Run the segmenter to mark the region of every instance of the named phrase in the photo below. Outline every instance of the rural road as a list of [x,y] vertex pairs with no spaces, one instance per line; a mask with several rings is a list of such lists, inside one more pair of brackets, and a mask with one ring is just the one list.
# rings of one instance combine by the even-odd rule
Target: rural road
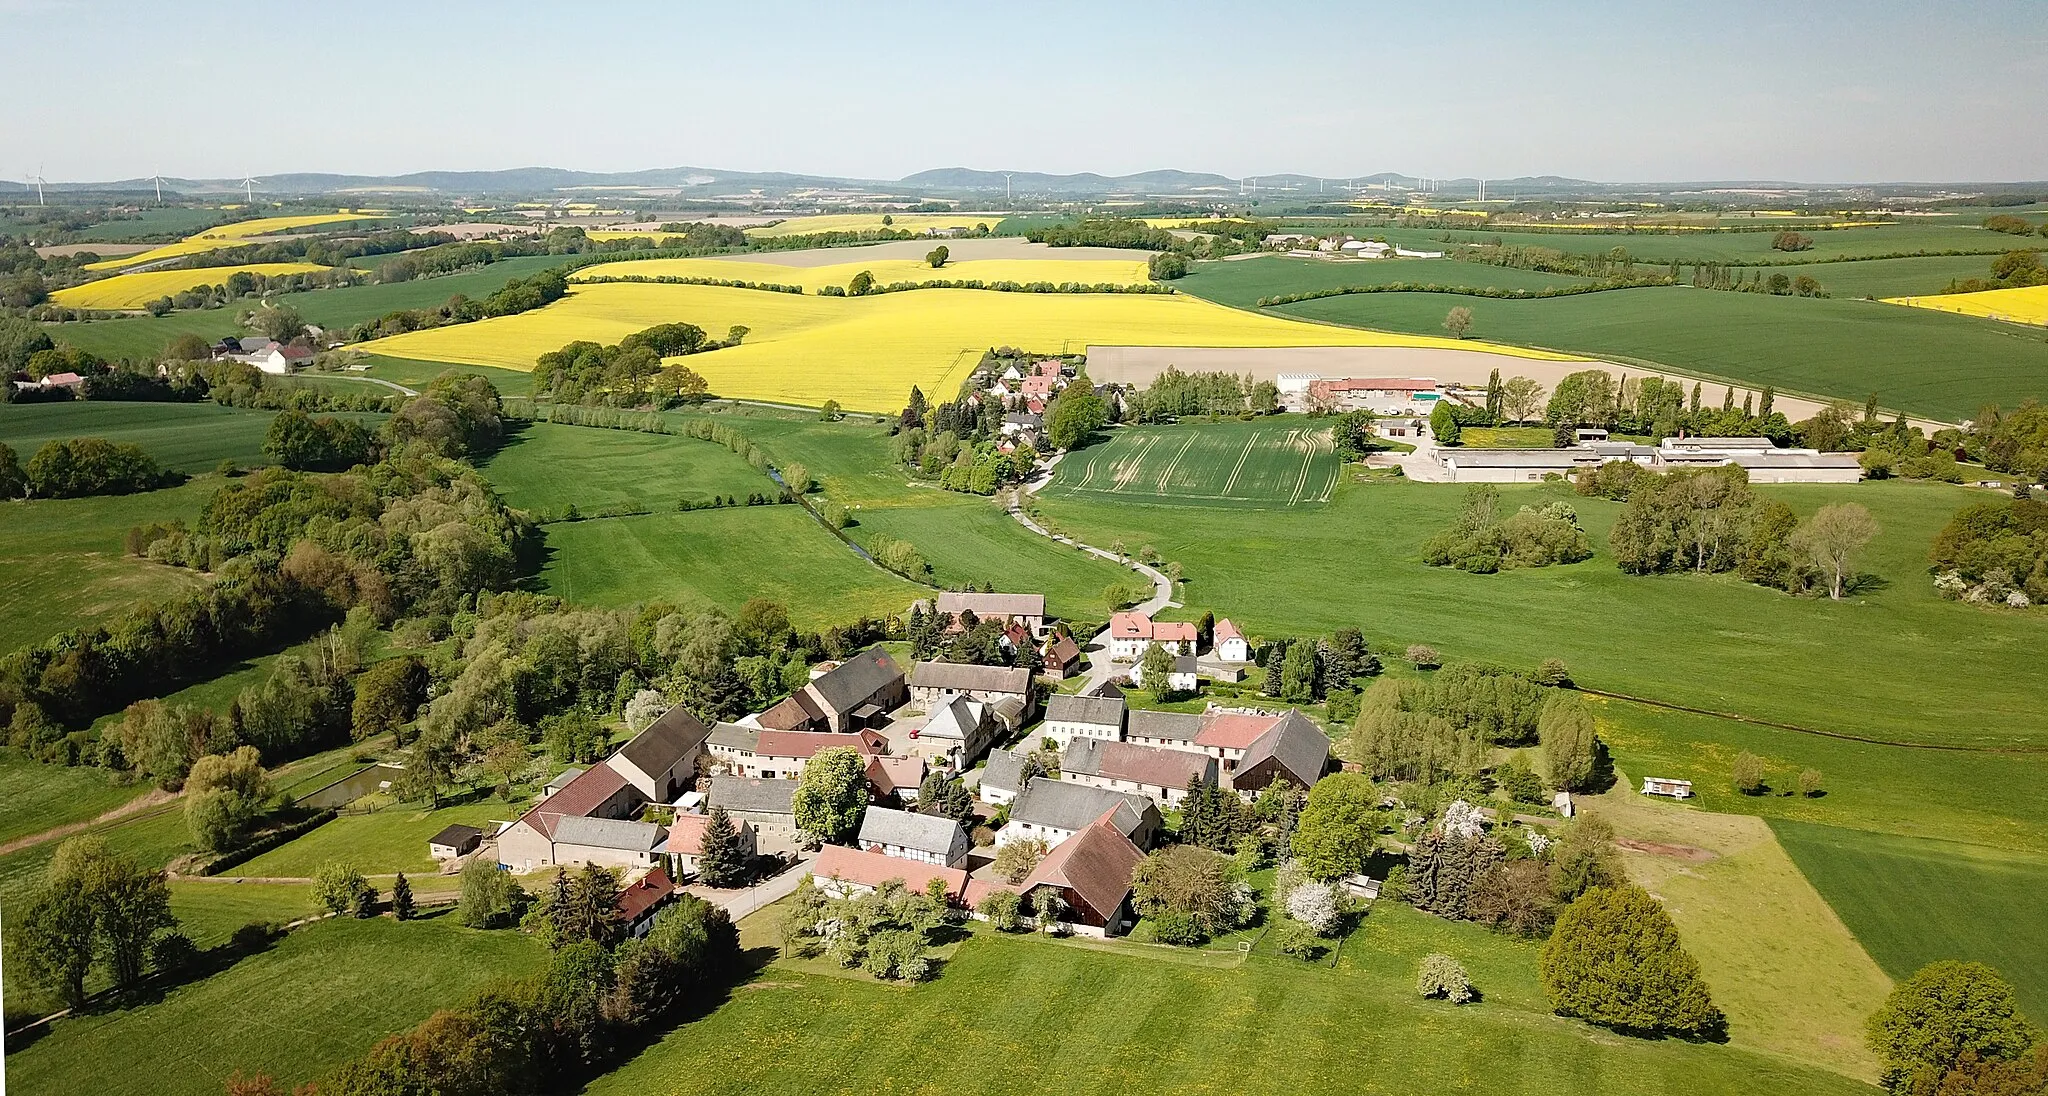
[[809,872],[815,853],[804,853],[795,865],[759,885],[736,891],[720,891],[698,885],[691,885],[684,888],[687,892],[698,896],[724,909],[735,923],[747,916],[793,893],[805,875]]
[[[1064,452],[1054,456],[1024,484],[1011,492],[1007,507],[1009,514],[1027,529],[1056,543],[1071,546],[1139,573],[1152,583],[1154,592],[1152,597],[1134,606],[1132,610],[1149,616],[1178,603],[1173,600],[1173,584],[1164,573],[1146,564],[1121,557],[1109,551],[1048,530],[1033,519],[1023,510],[1023,495],[1034,495],[1052,479],[1056,465],[1066,456]],[[1109,628],[1103,629],[1083,645],[1084,653],[1091,653],[1081,692],[1092,690],[1119,673],[1119,669],[1107,657],[1109,646]]]

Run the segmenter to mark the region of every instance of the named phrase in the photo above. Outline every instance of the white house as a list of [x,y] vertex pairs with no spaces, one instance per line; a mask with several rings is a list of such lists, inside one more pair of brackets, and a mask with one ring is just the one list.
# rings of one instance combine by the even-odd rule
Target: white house
[[978,798],[987,803],[997,805],[1013,802],[1024,784],[1025,754],[1002,749],[990,750],[985,766],[981,769],[976,789]]
[[869,807],[864,814],[856,843],[862,850],[940,867],[955,868],[964,866],[972,845],[967,833],[957,821],[942,816],[907,812],[883,807]]
[[1126,703],[1121,695],[1112,697],[1066,694],[1056,694],[1048,698],[1045,717],[1038,730],[1039,735],[1053,740],[1063,749],[1076,739],[1119,740],[1123,737]]
[[1219,661],[1242,663],[1251,661],[1248,642],[1233,622],[1226,618],[1217,621],[1213,630],[1213,652]]
[[[1175,655],[1166,676],[1165,689],[1174,692],[1194,692],[1199,686],[1199,675],[1197,659],[1192,655]],[[1149,688],[1146,682],[1143,661],[1133,664],[1130,674],[1133,684]]]
[[915,734],[926,756],[941,756],[957,770],[967,766],[993,743],[998,723],[991,705],[966,694],[947,694],[935,707],[933,714]]
[[1148,847],[1161,824],[1161,814],[1149,798],[1046,777],[1035,777],[1011,805],[1010,820],[997,835],[997,847],[1019,840],[1039,839],[1054,847],[1109,813],[1116,829],[1141,848]]
[[1125,611],[1113,614],[1110,623],[1110,654],[1113,661],[1130,661],[1141,657],[1149,645],[1156,642],[1173,654],[1196,654],[1197,630],[1192,622],[1155,622],[1145,613]]
[[711,729],[680,703],[670,708],[605,761],[646,799],[653,802],[670,802],[693,781]]

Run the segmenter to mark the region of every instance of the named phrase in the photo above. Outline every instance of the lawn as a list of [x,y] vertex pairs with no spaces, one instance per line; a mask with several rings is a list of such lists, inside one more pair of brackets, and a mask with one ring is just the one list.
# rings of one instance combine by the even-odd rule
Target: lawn
[[1171,283],[1176,290],[1220,303],[1246,308],[1255,307],[1259,298],[1348,287],[1404,283],[1475,289],[1536,290],[1586,284],[1594,279],[1444,259],[1412,259],[1335,261],[1274,255],[1248,259],[1194,263],[1187,275]]
[[413,922],[334,920],[296,931],[265,952],[244,959],[225,971],[173,990],[156,1003],[56,1023],[51,1034],[6,1058],[9,1089],[22,1096],[90,1091],[105,1096],[216,1096],[232,1072],[269,1073],[286,1087],[316,1078],[368,1050],[377,1040],[425,1020],[435,1009],[458,1003],[484,983],[537,970],[546,953],[533,939],[516,933],[470,931],[446,915]]
[[1106,441],[1066,455],[1048,491],[1055,495],[1111,501],[1200,506],[1300,507],[1328,503],[1341,472],[1329,428],[1297,416],[1280,416],[1244,423],[1123,428],[1112,433]]
[[734,611],[754,597],[770,598],[787,605],[793,619],[808,627],[845,622],[863,614],[876,617],[903,613],[913,600],[930,592],[859,558],[850,548],[836,542],[806,511],[796,505],[772,505],[559,523],[546,526],[546,560],[536,583],[542,591],[584,604],[613,607],[667,600],[696,605],[716,604]]
[[221,481],[204,475],[179,487],[133,495],[0,502],[0,607],[0,653],[29,644],[79,625],[102,620],[142,600],[169,596],[196,588],[206,581],[193,571],[150,563],[124,555],[125,531],[139,523],[177,519],[196,523],[201,506]]
[[2039,613],[1991,612],[1938,599],[1925,572],[1926,546],[1956,509],[1983,496],[1961,487],[1904,482],[1761,487],[1807,515],[1825,503],[1853,499],[1870,509],[1882,527],[1860,567],[1879,578],[1867,592],[1841,602],[1796,598],[1725,576],[1634,577],[1621,573],[1603,547],[1619,504],[1581,498],[1562,485],[1502,487],[1506,508],[1564,500],[1575,506],[1599,554],[1585,563],[1480,576],[1421,564],[1421,544],[1454,520],[1463,491],[1401,481],[1357,482],[1351,471],[1328,506],[1278,511],[1128,505],[1120,501],[1045,496],[1036,504],[1049,521],[1091,544],[1150,544],[1186,569],[1188,610],[1229,616],[1256,638],[1360,627],[1384,654],[1422,641],[1448,656],[1530,668],[1543,657],[1562,657],[1581,684],[1600,689],[1841,733],[1893,740],[1952,744],[2048,746],[2038,708],[2048,680],[2035,656],[2048,625]]
[[[1844,1077],[1733,1047],[1624,1039],[1549,1015],[1535,982],[1535,947],[1383,903],[1345,946],[1338,969],[1254,957],[1231,969],[1185,963],[1182,954],[980,934],[961,948],[933,983],[910,990],[772,964],[707,1018],[685,1026],[586,1089],[591,1096],[738,1093],[986,1092],[1307,1094],[1471,1091],[1542,1094],[1583,1091],[1845,1094],[1870,1091]],[[1464,1009],[1415,998],[1415,963],[1431,950],[1448,950],[1466,964],[1486,999]]]
[[0,749],[0,845],[65,824],[88,820],[131,801],[148,790],[146,785],[122,785],[113,783],[108,772],[93,768],[66,768],[39,763],[10,749]]
[[1903,979],[1930,961],[1947,958],[1977,960],[1997,968],[2019,991],[2022,1008],[2035,1018],[2048,1017],[2048,902],[2048,858],[2038,847],[2026,852],[1870,833],[1775,819],[1770,823],[1790,855],[1886,973]]
[[1461,444],[1468,448],[1549,448],[1555,446],[1555,434],[1549,427],[1464,427],[1460,434]]
[[211,403],[72,402],[0,406],[0,441],[13,447],[24,464],[39,446],[51,440],[89,436],[139,445],[165,470],[194,473],[213,470],[221,460],[230,459],[243,468],[271,463],[262,451],[262,441],[272,419],[272,412],[230,408]]
[[716,334],[738,324],[751,329],[743,345],[690,356],[687,363],[720,396],[816,406],[829,398],[852,410],[898,411],[913,384],[938,398],[949,398],[986,347],[1006,344],[1041,353],[1078,352],[1092,344],[1242,347],[1293,346],[1408,346],[1471,349],[1444,336],[1366,332],[1225,308],[1187,295],[1046,294],[934,289],[852,298],[815,297],[701,285],[617,283],[577,286],[564,299],[532,312],[374,340],[361,348],[372,354],[527,370],[538,356],[576,339],[612,343],[655,324],[685,320]]
[[1618,835],[1658,850],[1683,849],[1689,852],[1623,850],[1628,875],[1662,900],[1700,966],[1716,1002],[1728,1015],[1732,1043],[1821,1063],[1842,1072],[1875,1081],[1878,1069],[1862,1038],[1863,1024],[1892,988],[1887,977],[1792,861],[1761,818],[1716,813],[1640,796],[1624,786],[1601,796],[1580,798],[1580,809],[1612,822]]
[[[2048,343],[2032,333],[1983,319],[1848,299],[1809,299],[1664,286],[1540,300],[1473,300],[1474,339],[1660,365],[1755,385],[1773,384],[1782,393],[1842,398],[1857,403],[1874,391],[1883,405],[1949,421],[1971,417],[1987,402],[2012,407],[2026,398],[2048,396]],[[1271,312],[1373,329],[1426,334],[1441,332],[1446,303],[1438,293],[1384,293],[1330,298],[1284,306]]]
[[700,502],[729,494],[744,500],[750,493],[775,491],[769,478],[720,444],[686,437],[535,422],[513,425],[506,433],[505,444],[482,465],[483,473],[512,506],[555,517],[573,505],[586,514],[622,507],[671,511],[682,498]]
[[495,822],[513,820],[523,813],[524,807],[488,795],[433,811],[418,804],[395,804],[367,814],[345,814],[280,847],[263,854],[231,870],[234,875],[265,878],[310,878],[329,861],[345,862],[370,876],[401,872],[418,875],[436,873],[437,865],[427,851],[427,841],[449,824],[464,824],[495,833]]
[[[399,310],[436,307],[458,294],[480,299],[513,279],[561,264],[561,256],[517,257],[450,275],[397,283],[313,290],[277,295],[271,299],[278,305],[296,308],[309,322],[340,329]],[[161,317],[138,317],[44,325],[53,339],[111,358],[142,358],[161,353],[166,345],[179,334],[194,333],[209,341],[243,332],[234,319],[249,303],[240,301],[233,307],[177,312]]]

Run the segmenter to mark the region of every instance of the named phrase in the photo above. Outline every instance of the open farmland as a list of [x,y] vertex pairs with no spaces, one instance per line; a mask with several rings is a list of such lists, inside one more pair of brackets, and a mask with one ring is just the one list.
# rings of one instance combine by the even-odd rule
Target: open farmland
[[[913,1078],[920,1092],[1056,1092],[1085,1096],[1146,1092],[1204,1092],[1303,1096],[1481,1091],[1509,1096],[1604,1090],[1644,1094],[1850,1096],[1868,1087],[1815,1066],[1733,1046],[1626,1039],[1551,1015],[1535,977],[1537,945],[1381,902],[1346,943],[1335,969],[1262,954],[1205,963],[1200,956],[1142,945],[975,934],[931,984],[906,989],[827,972],[809,963],[774,963],[707,1017],[679,1029],[584,1090],[592,1096],[894,1091]],[[1416,998],[1415,966],[1433,950],[1456,956],[1485,997],[1464,1009]],[[993,1002],[1003,1002],[999,1020],[976,1020]]]
[[735,495],[743,500],[748,494],[773,489],[772,480],[720,444],[685,437],[535,422],[514,425],[507,430],[504,445],[480,465],[484,475],[510,504],[531,512],[558,515],[572,505],[587,514],[616,507],[673,510],[681,498],[703,503],[715,496]]
[[37,641],[76,626],[101,620],[146,599],[170,596],[200,586],[205,579],[194,571],[146,562],[124,555],[124,535],[131,526],[146,522],[180,519],[192,524],[219,481],[206,476],[179,487],[134,495],[0,502],[0,604],[8,608],[0,617],[0,652]]
[[[224,459],[245,467],[270,463],[262,451],[262,441],[273,417],[273,412],[224,407],[213,403],[146,403],[75,401],[70,402],[0,406],[0,441],[14,448],[25,463],[40,445],[56,440],[91,436],[139,446],[164,469],[192,474],[212,470]],[[369,417],[365,423],[374,429],[378,420]]]
[[949,262],[939,269],[920,259],[894,259],[815,266],[801,266],[723,258],[635,259],[585,268],[570,276],[572,281],[619,277],[657,278],[670,277],[726,279],[801,286],[811,294],[826,286],[846,286],[858,272],[868,271],[878,285],[964,280],[1134,285],[1150,282],[1144,259],[1102,260],[1031,259],[971,259]]
[[[1501,267],[1446,259],[1325,260],[1276,256],[1194,263],[1186,276],[1172,283],[1176,290],[1237,307],[1254,308],[1259,298],[1348,287],[1402,283],[1462,288],[1536,291],[1591,283],[1591,278]],[[1446,308],[1457,302],[1446,300]]]
[[[1501,487],[1503,509],[1565,500],[1575,508],[1597,551],[1588,562],[1479,576],[1421,563],[1421,545],[1458,515],[1462,493],[1406,481],[1353,483],[1346,479],[1327,505],[1273,511],[1130,505],[1127,497],[1042,493],[1035,505],[1052,526],[1092,544],[1150,545],[1187,569],[1187,603],[1226,608],[1247,634],[1285,637],[1360,626],[1375,643],[1432,643],[1448,658],[1529,667],[1544,657],[1559,657],[1583,686],[1821,730],[1895,741],[1992,747],[2048,745],[2038,710],[2048,679],[2035,656],[2043,623],[2038,613],[1994,613],[1939,599],[1926,573],[1926,547],[1955,511],[1985,494],[1947,485],[1896,482],[1758,487],[1807,516],[1826,503],[1855,500],[1869,509],[1882,529],[1862,556],[1861,567],[1884,584],[1844,602],[1796,598],[1724,575],[1629,576],[1617,569],[1605,543],[1620,505],[1578,496],[1566,485]],[[1885,673],[1849,673],[1843,667],[1884,665]]]
[[[1001,213],[981,212],[946,214],[929,213],[865,214],[831,214],[791,217],[776,224],[748,228],[744,230],[749,237],[778,237],[833,232],[872,232],[887,228],[897,231],[921,232],[937,229],[971,229],[979,225],[995,226],[1005,216]],[[883,223],[886,215],[891,223]]]
[[2048,323],[2048,285],[1992,290],[1969,293],[1892,298],[1887,303],[1991,319],[2007,323],[2039,326]]
[[1291,507],[1329,502],[1340,471],[1329,428],[1294,415],[1242,424],[1128,428],[1115,431],[1107,441],[1070,454],[1063,460],[1050,490],[1059,494],[1109,498],[1119,501]]
[[265,263],[192,269],[172,269],[122,274],[56,291],[51,298],[58,304],[76,308],[104,310],[140,310],[151,301],[201,285],[220,286],[234,273],[241,272],[270,277],[321,272],[329,269],[315,264],[295,263]]
[[[1446,244],[1501,244],[1517,247],[1545,248],[1581,254],[1607,253],[1619,246],[1640,262],[1658,264],[1678,261],[1795,263],[1840,258],[1865,259],[1885,255],[1950,252],[1993,255],[2010,249],[2012,238],[1974,226],[1946,223],[1898,223],[1827,229],[1798,225],[1772,225],[1761,231],[1618,232],[1614,231],[1515,231],[1516,226],[1478,229],[1368,228],[1354,229],[1412,249],[1442,250]],[[1779,228],[1795,229],[1812,238],[1812,248],[1796,252],[1780,252],[1771,246]]]
[[829,397],[852,409],[885,412],[898,410],[912,385],[949,397],[987,346],[1012,345],[1043,353],[1077,352],[1092,344],[1249,347],[1274,346],[1422,346],[1518,353],[1512,348],[1478,347],[1439,336],[1386,334],[1257,315],[1180,295],[1036,294],[937,289],[854,298],[825,298],[710,286],[619,283],[578,286],[564,299],[535,312],[385,338],[361,345],[370,354],[529,370],[539,354],[580,338],[607,344],[659,323],[687,320],[716,335],[737,323],[752,329],[744,344],[687,358],[718,396],[816,405]]
[[282,216],[240,221],[203,231],[177,242],[136,254],[121,256],[88,265],[87,270],[118,270],[155,262],[232,247],[248,239],[297,229],[382,219],[384,215],[345,211],[341,213]]
[[[1653,364],[1754,386],[1775,385],[1780,393],[1839,398],[1857,403],[1874,391],[1883,406],[1949,422],[1971,417],[1987,402],[2012,406],[2029,397],[2048,397],[2048,345],[2038,335],[1973,317],[1951,316],[1857,300],[1800,298],[1658,286],[1551,299],[1462,301],[1473,313],[1472,341],[1542,347],[1624,363]],[[1313,300],[1279,307],[1274,312],[1370,329],[1422,333],[1440,331],[1449,303],[1440,293],[1380,293]]]
[[1795,861],[1885,971],[1902,979],[1928,962],[1946,958],[1978,960],[1996,967],[2018,990],[2022,1008],[2032,1016],[2048,1015],[2048,902],[2048,859],[2038,848],[2024,852],[1886,835],[1774,819],[1771,825]]
[[522,975],[543,965],[545,950],[529,937],[513,932],[484,932],[460,927],[451,915],[408,922],[344,918],[308,927],[219,973],[173,990],[155,1003],[58,1022],[47,1036],[6,1057],[9,1090],[21,1096],[89,1091],[114,1096],[217,1096],[227,1076],[238,1070],[271,1074],[286,1086],[306,1082],[368,1050],[379,1038],[408,1027],[492,979]]

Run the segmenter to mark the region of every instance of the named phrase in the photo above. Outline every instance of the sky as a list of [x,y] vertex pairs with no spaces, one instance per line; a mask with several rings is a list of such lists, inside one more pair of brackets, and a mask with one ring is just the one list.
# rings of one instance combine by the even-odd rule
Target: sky
[[1115,174],[1166,168],[1244,176],[1293,172],[1336,178],[1387,172],[1448,178],[1556,175],[1610,182],[1778,179],[1811,182],[2048,181],[2048,0],[1743,0],[1418,3],[1412,0],[1031,3],[685,3],[545,4],[362,0],[349,3],[0,0],[0,177],[82,181],[150,176],[221,177],[307,171],[371,174],[545,166],[600,171],[690,166],[888,179],[935,167]]

